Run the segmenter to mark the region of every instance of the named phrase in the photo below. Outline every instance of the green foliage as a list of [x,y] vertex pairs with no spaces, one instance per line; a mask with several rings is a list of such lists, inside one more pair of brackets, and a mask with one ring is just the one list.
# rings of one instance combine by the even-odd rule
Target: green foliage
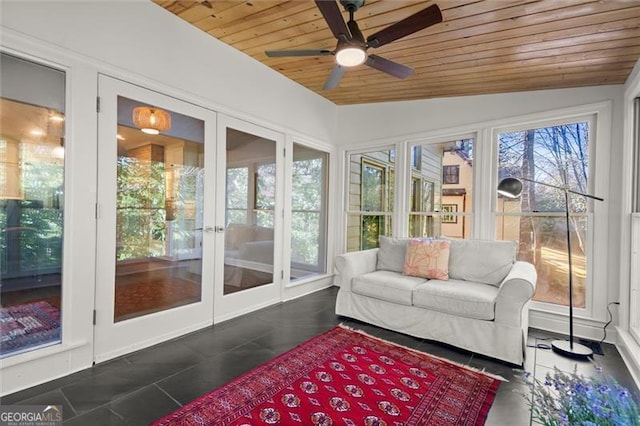
[[[0,222],[3,237],[0,243],[2,270],[3,274],[20,274],[26,272],[37,274],[45,268],[60,268],[62,261],[63,239],[63,212],[62,207],[64,175],[64,167],[60,161],[47,158],[46,152],[41,152],[44,148],[39,145],[21,146],[21,184],[25,200],[4,200]],[[18,251],[18,258],[8,262],[10,249]]]
[[166,212],[165,207],[165,163],[145,161],[134,158],[120,156],[117,162],[117,227],[116,232],[119,248],[116,260],[123,260],[164,255],[165,225]]
[[377,216],[367,215],[362,217],[362,240],[361,242],[362,250],[365,250],[378,247],[379,245],[379,236],[384,228],[384,216]]
[[291,229],[292,263],[308,265],[319,267],[319,251],[321,222],[321,211],[323,207],[324,187],[324,158],[312,158],[310,159],[298,160],[293,162],[292,191],[292,223]]
[[362,169],[361,200],[361,210],[366,211],[383,211],[384,189],[384,173],[381,168],[372,166],[365,164]]

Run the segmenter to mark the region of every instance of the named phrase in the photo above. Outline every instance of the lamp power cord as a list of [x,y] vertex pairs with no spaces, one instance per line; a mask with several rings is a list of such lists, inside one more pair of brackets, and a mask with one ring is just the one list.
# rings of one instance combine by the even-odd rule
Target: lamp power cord
[[606,308],[608,313],[609,319],[603,327],[603,336],[599,343],[602,344],[605,340],[607,336],[606,329],[611,323],[613,320],[613,315],[610,309],[611,305],[620,305],[620,302],[612,302],[608,303],[607,308]]

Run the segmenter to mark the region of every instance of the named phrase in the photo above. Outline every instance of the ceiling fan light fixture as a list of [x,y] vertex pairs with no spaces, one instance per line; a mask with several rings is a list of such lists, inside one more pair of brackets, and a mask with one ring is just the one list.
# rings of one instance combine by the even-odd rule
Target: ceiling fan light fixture
[[161,132],[168,131],[171,127],[171,115],[166,111],[156,108],[143,106],[145,107],[137,107],[133,109],[132,117],[134,125],[146,134],[157,135]]
[[339,65],[347,67],[351,67],[359,65],[364,63],[367,59],[367,55],[364,49],[360,47],[356,46],[347,46],[342,48],[336,52],[336,61]]

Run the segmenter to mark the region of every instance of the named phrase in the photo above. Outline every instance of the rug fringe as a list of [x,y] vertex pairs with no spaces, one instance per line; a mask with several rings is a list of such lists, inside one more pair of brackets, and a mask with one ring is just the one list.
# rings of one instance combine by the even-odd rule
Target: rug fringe
[[420,354],[425,354],[425,353],[434,358],[457,366],[471,371],[483,374],[487,376],[503,382],[509,382],[509,380],[499,375],[488,372],[484,369],[481,369],[457,362],[435,355],[399,344],[371,335],[364,331],[353,328],[342,323],[339,323],[338,327],[358,333],[372,339],[397,346],[409,351]]

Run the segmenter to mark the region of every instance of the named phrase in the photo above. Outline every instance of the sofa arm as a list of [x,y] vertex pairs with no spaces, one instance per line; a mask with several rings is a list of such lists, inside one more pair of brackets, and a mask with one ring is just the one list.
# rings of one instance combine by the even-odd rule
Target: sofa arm
[[495,312],[495,322],[519,324],[523,306],[530,301],[535,292],[537,278],[537,274],[534,267],[531,263],[520,261],[516,261],[508,274],[502,282],[496,299]]
[[350,291],[351,287],[352,278],[364,274],[376,271],[378,248],[367,250],[347,253],[337,256],[335,260],[335,265],[337,272],[337,274],[334,280],[334,284],[339,286],[345,290]]

